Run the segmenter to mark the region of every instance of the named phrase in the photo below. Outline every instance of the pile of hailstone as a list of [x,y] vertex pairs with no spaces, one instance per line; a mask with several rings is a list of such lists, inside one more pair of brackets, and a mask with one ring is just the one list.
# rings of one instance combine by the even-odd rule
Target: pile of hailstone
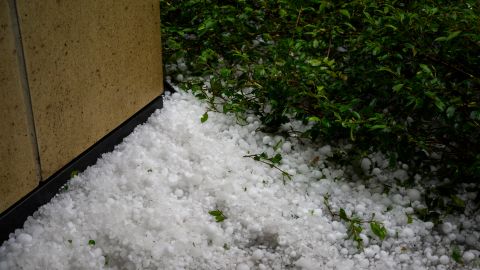
[[[440,226],[418,220],[412,213],[423,204],[421,188],[407,189],[395,185],[395,181],[407,177],[408,166],[400,164],[397,170],[389,170],[386,158],[380,154],[373,154],[360,161],[360,166],[369,177],[369,182],[350,178],[352,166],[339,166],[330,160],[336,149],[328,145],[311,145],[278,136],[270,136],[257,131],[261,123],[253,116],[248,116],[246,125],[239,125],[233,116],[209,112],[209,119],[203,123],[199,120],[206,110],[206,106],[189,93],[175,93],[166,97],[164,109],[155,112],[146,123],[140,126],[110,153],[104,155],[97,163],[69,181],[67,190],[60,193],[48,204],[42,207],[0,247],[0,269],[312,269],[480,269],[479,217],[472,219],[462,215],[446,217]],[[324,202],[325,196],[329,197],[330,210],[336,214],[342,207],[348,217],[355,216],[368,221],[372,216],[387,229],[383,242],[371,231],[368,222],[362,223],[363,229],[360,235],[364,248],[360,250],[356,242],[349,238],[347,224],[329,212]],[[269,157],[279,153],[283,156],[276,169],[246,156],[265,152]],[[303,128],[298,122],[285,127]],[[292,176],[286,180],[281,170]],[[384,190],[386,184],[391,186],[389,193]]]

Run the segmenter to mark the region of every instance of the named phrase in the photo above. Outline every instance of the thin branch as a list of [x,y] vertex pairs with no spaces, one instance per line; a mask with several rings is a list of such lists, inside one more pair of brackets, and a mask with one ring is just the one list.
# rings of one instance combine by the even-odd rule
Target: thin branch
[[295,29],[298,27],[302,11],[303,11],[303,7],[302,6],[299,10],[296,21]]
[[475,78],[479,79],[477,77],[465,71],[454,65],[450,64],[446,62],[436,58],[429,55],[426,55],[427,58],[433,61],[441,64],[447,67],[455,70],[461,73],[470,77],[471,78]]
[[328,59],[331,51],[332,41],[332,36],[330,32],[329,44],[328,47],[327,56],[326,56]]
[[[276,169],[280,171],[281,172],[283,176],[286,176],[290,181],[292,177],[292,175],[285,171],[280,168],[274,164],[270,162],[265,161],[265,160],[260,159],[256,160],[256,159],[255,160],[270,166],[271,167]],[[243,157],[255,158],[259,156],[258,154],[253,154],[249,155],[244,155]]]

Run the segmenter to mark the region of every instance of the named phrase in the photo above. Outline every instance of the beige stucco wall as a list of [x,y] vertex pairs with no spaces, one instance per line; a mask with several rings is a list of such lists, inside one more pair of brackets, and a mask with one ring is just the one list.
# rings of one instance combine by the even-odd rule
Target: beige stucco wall
[[45,179],[131,116],[160,94],[163,88],[162,83],[159,0],[60,0],[44,0],[40,1],[18,0],[18,9],[24,48],[41,162],[42,178]]
[[[161,51],[159,0],[0,0],[0,114],[0,158],[0,213],[34,188],[41,181],[46,179],[134,114],[163,92],[163,83]],[[15,44],[14,31],[11,22],[18,21],[22,44]],[[14,51],[19,49],[24,53],[24,62]],[[17,13],[11,11],[9,4],[16,3]],[[29,83],[22,87],[22,78]],[[36,131],[36,138],[29,135]],[[18,72],[22,67],[26,72]]]
[[0,213],[29,192],[38,185],[39,180],[37,171],[31,132],[29,128],[27,116],[27,107],[21,82],[19,71],[19,65],[12,24],[12,19],[10,16],[10,9],[7,0],[0,0],[0,120]]

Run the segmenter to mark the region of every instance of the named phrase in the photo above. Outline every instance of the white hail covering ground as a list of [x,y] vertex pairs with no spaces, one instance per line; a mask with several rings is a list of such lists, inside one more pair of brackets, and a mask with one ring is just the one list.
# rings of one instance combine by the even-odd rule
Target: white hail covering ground
[[[72,179],[68,184],[68,190],[61,193],[26,221],[23,229],[17,231],[0,249],[0,269],[307,269],[479,269],[479,220],[469,220],[462,216],[451,219],[438,228],[416,219],[409,223],[406,215],[413,212],[413,207],[420,206],[420,190],[408,190],[394,187],[387,196],[378,183],[407,175],[405,170],[391,171],[386,170],[387,162],[379,155],[373,155],[361,162],[361,166],[371,177],[369,188],[347,180],[344,171],[325,161],[332,153],[331,146],[309,146],[256,132],[259,122],[253,117],[248,118],[248,124],[243,126],[236,124],[234,117],[210,112],[208,121],[201,123],[200,118],[207,107],[190,94],[176,93],[166,99],[164,109],[154,113],[146,124],[140,126],[110,153],[104,155],[96,164]],[[389,233],[384,241],[378,240],[365,223],[362,236],[366,248],[361,253],[347,237],[346,225],[329,214],[323,202],[328,193],[333,211],[344,208],[349,216],[353,212],[367,221],[374,212],[376,219],[384,224]],[[267,152],[271,157],[275,152],[273,147],[280,140],[284,141],[277,150],[283,157],[281,168],[294,176],[284,184],[280,171],[243,155]],[[463,264],[454,263],[451,254],[453,245],[458,245]],[[218,222],[207,212],[220,209],[228,219]]]

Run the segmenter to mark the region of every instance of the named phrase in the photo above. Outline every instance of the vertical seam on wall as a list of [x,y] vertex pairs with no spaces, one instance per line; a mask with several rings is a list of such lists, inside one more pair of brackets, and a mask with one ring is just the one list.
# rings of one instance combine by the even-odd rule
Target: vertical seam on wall
[[32,102],[25,59],[23,42],[22,39],[17,4],[17,0],[9,0],[8,3],[9,4],[11,21],[12,25],[12,29],[14,34],[15,44],[18,62],[20,78],[23,91],[23,97],[27,115],[27,122],[29,130],[29,135],[34,156],[35,160],[35,164],[36,176],[40,183],[42,179],[41,172],[41,168],[40,157],[37,138],[34,118],[32,106]]
[[160,42],[160,65],[161,71],[160,69],[161,75],[161,93],[162,95],[165,91],[165,84],[164,82],[166,78],[165,68],[165,64],[163,60],[163,54],[164,48],[163,50],[162,35],[162,26],[161,7],[161,1],[158,1],[158,6],[159,26],[160,36],[159,34]]

